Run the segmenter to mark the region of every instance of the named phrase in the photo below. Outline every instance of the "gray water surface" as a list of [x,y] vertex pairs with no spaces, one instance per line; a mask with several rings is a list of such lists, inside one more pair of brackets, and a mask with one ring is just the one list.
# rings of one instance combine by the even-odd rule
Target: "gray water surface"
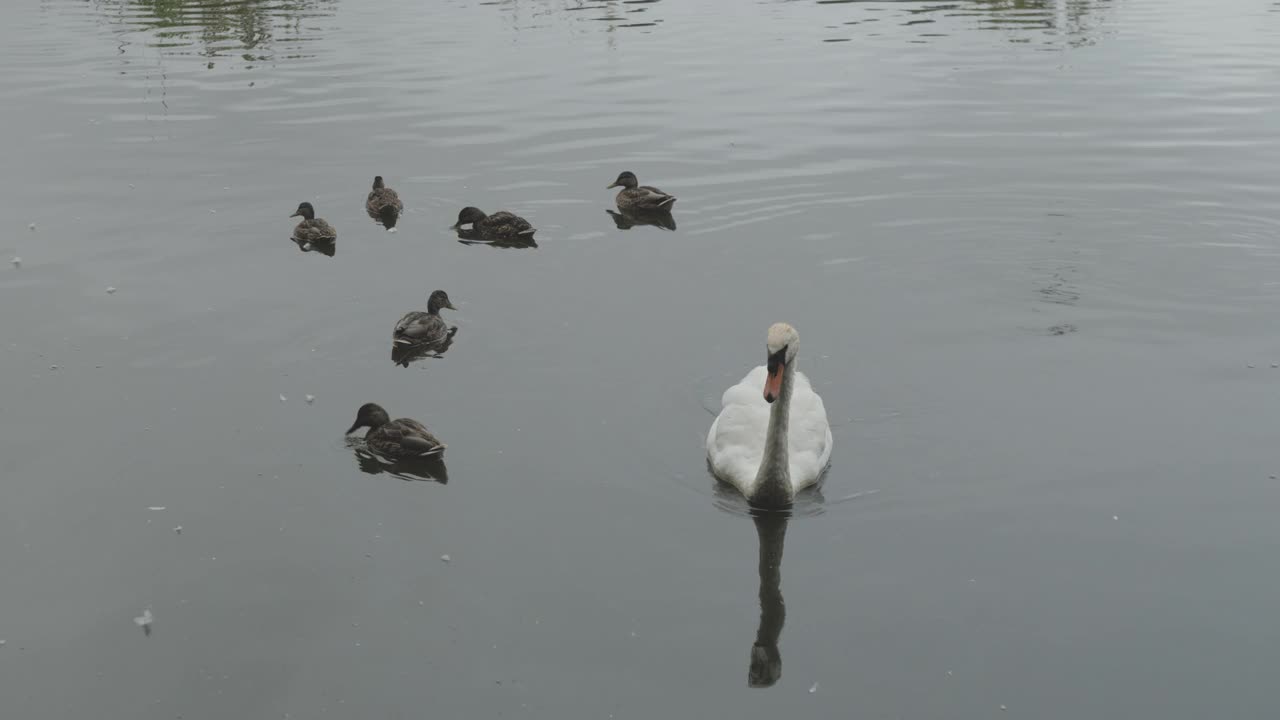
[[[895,2],[254,0],[40,0],[0,10],[0,158],[0,408],[0,715],[6,718],[914,718],[1262,718],[1276,715],[1280,377],[1280,5],[1252,0],[936,0]],[[702,442],[723,390],[764,359],[765,329],[789,320],[804,339],[798,362],[826,401],[836,446],[826,484],[789,522],[753,521],[707,475]],[[447,483],[380,472],[341,438],[362,402],[425,421],[447,444]],[[392,325],[438,287],[450,292],[460,333],[443,358],[391,362]],[[516,211],[539,227],[536,249],[462,245],[448,229],[463,205]],[[616,224],[610,182],[623,169],[678,196],[674,229]],[[339,230],[335,256],[298,252],[288,215],[305,199]],[[380,173],[408,206],[394,234],[364,216],[363,197]],[[152,609],[150,635],[131,620]]]

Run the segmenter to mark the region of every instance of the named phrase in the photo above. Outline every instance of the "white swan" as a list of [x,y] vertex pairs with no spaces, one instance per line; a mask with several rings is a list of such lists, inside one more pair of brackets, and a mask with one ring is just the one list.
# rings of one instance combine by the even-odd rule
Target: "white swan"
[[734,486],[754,505],[765,507],[786,507],[791,504],[797,491],[816,482],[826,467],[831,454],[832,436],[822,400],[812,389],[808,379],[794,368],[799,342],[797,331],[787,323],[777,323],[770,327],[767,339],[768,365],[753,368],[741,382],[727,389],[722,398],[723,409],[712,425],[707,440],[707,452],[712,470],[718,479]]

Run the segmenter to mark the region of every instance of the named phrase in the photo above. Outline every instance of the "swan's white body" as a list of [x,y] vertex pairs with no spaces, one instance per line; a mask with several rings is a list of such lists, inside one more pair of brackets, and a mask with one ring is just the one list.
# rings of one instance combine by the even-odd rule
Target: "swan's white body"
[[[707,451],[712,470],[719,479],[737,487],[749,501],[765,495],[792,497],[800,490],[817,482],[828,464],[832,447],[832,437],[823,402],[813,390],[807,378],[792,368],[798,337],[789,326],[784,326],[790,335],[782,335],[780,343],[774,343],[774,328],[770,333],[770,353],[786,351],[786,367],[782,369],[781,392],[772,405],[764,399],[769,369],[763,365],[752,369],[741,382],[726,390],[722,398],[723,409],[712,425],[707,440]],[[769,483],[778,484],[772,494],[760,486]],[[771,447],[770,433],[776,434]]]

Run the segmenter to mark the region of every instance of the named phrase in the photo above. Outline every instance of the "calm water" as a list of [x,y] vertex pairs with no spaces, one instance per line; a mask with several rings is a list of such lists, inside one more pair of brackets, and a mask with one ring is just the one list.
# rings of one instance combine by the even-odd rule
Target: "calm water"
[[[0,705],[5,718],[938,718],[1272,718],[1278,662],[1280,355],[1280,5],[1252,0],[929,0],[921,2],[533,1],[425,3],[408,0],[40,0],[0,10],[0,95],[5,107],[0,184],[0,405]],[[707,476],[702,443],[722,390],[763,359],[765,328],[783,319],[802,333],[801,363],[826,401],[837,443],[824,489],[787,523],[754,523]],[[448,443],[446,483],[401,479],[360,458],[340,435],[367,400],[426,422]],[[390,329],[436,287],[449,290],[460,332],[446,355],[399,366],[390,360]],[[624,168],[679,196],[674,230],[616,225],[608,183]],[[539,227],[537,249],[462,245],[447,228],[463,204],[519,212]],[[297,251],[287,216],[305,199],[340,231],[335,257]],[[409,209],[392,235],[365,218],[362,200],[375,173],[399,190]],[[148,635],[132,621],[149,607],[156,618]]]

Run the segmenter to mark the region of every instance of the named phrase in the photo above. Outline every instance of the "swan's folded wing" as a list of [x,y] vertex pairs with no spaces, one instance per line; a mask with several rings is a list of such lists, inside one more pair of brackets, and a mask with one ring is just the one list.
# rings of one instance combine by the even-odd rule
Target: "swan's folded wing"
[[762,438],[768,423],[769,406],[763,399],[765,368],[761,366],[754,369],[739,383],[728,388],[722,396],[722,411],[712,426],[707,441],[707,451],[713,470],[718,477],[737,486],[746,493],[756,477],[763,451]]

